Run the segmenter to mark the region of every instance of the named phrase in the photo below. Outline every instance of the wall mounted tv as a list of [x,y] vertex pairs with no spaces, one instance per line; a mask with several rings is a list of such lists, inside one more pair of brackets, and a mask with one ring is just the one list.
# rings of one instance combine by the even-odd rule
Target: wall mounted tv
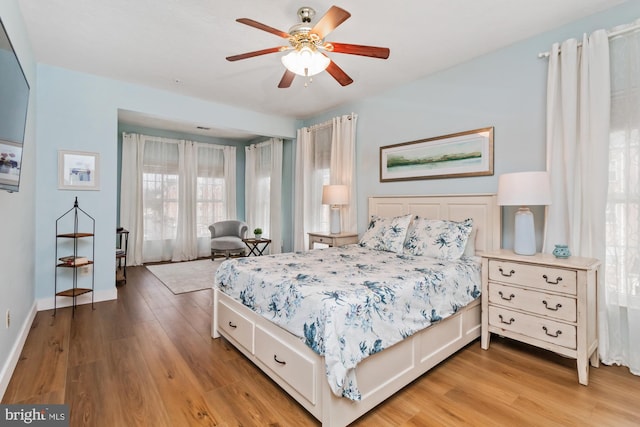
[[22,164],[23,147],[30,87],[9,38],[3,23],[0,18],[0,189],[12,192],[18,191],[19,187]]

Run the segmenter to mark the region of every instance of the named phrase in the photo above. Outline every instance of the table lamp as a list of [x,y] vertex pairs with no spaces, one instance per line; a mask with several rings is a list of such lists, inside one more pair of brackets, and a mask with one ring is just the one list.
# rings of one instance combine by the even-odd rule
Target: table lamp
[[322,204],[330,205],[330,234],[338,234],[341,232],[340,219],[340,205],[348,204],[348,189],[346,185],[324,185],[322,193]]
[[497,203],[502,206],[520,206],[515,215],[514,240],[514,252],[521,255],[534,255],[536,251],[534,220],[533,214],[527,206],[551,204],[551,196],[549,176],[547,172],[519,172],[515,173],[504,174],[499,177]]

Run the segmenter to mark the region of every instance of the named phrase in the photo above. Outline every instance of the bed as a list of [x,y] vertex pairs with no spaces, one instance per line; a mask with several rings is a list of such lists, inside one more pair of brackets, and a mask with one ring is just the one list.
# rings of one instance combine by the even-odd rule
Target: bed
[[[331,333],[323,334],[326,342],[310,339],[308,324],[304,323],[304,336],[297,337],[290,323],[278,323],[281,313],[297,303],[288,296],[261,306],[259,291],[266,286],[264,278],[251,288],[235,289],[233,280],[252,282],[251,270],[256,270],[256,262],[271,263],[283,262],[287,265],[312,262],[311,254],[284,254],[280,257],[226,261],[215,276],[212,338],[223,336],[325,426],[343,426],[352,422],[437,364],[480,336],[480,299],[472,285],[463,281],[462,288],[475,297],[463,303],[456,301],[443,303],[454,306],[453,310],[441,319],[438,315],[424,314],[431,326],[398,332],[379,319],[399,317],[400,313],[377,313],[369,327],[378,333],[387,327],[384,344],[376,349],[377,342],[363,339],[355,346],[341,340],[331,343]],[[370,197],[368,203],[370,218],[398,218],[406,215],[463,222],[469,218],[473,221],[475,252],[492,250],[500,247],[500,216],[494,195],[477,195],[429,196],[392,196]],[[337,267],[338,260],[364,256],[367,249],[355,246],[312,251],[332,268],[326,270],[340,277],[349,275]],[[348,297],[338,292],[328,292],[315,301],[316,306],[332,303],[331,312],[346,313]],[[387,264],[376,258],[362,265],[380,265],[394,276],[405,279],[403,262],[405,257],[399,257],[397,262]],[[464,261],[454,268],[469,276],[473,268],[472,261]],[[390,298],[373,285],[366,291],[378,298]],[[320,275],[311,275],[313,280],[326,284],[333,279]],[[333,328],[348,322],[347,317],[327,322]],[[377,273],[373,270],[371,283],[379,283]],[[290,322],[299,328],[306,318]],[[393,333],[402,335],[402,339],[392,340]],[[329,330],[326,325],[318,323],[318,329]],[[453,263],[440,262],[442,269]],[[352,353],[348,352],[350,347],[357,347]],[[274,280],[274,286],[284,287]],[[248,264],[244,270],[240,264]]]

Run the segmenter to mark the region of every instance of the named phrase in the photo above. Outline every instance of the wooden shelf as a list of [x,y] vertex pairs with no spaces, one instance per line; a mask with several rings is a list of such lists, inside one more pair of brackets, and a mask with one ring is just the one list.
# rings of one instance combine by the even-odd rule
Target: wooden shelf
[[56,296],[76,297],[87,293],[92,292],[92,289],[86,288],[72,288],[56,293]]
[[88,262],[80,264],[74,265],[67,264],[65,263],[61,263],[57,264],[57,267],[74,268],[79,268],[91,265],[95,262],[91,261],[88,261]]
[[75,233],[68,233],[58,234],[57,237],[62,238],[77,238],[88,237],[92,237],[95,235],[92,233],[77,232]]

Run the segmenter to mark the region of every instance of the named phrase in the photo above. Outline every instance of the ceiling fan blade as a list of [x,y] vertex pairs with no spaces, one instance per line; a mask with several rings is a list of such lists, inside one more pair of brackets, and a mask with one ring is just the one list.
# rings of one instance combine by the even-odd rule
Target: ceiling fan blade
[[350,77],[334,62],[332,60],[326,70],[330,75],[336,79],[341,86],[346,86],[354,82]]
[[278,88],[289,88],[291,85],[294,79],[295,75],[296,74],[288,70],[286,70],[278,86]]
[[254,20],[247,18],[240,18],[235,20],[238,22],[262,30],[287,39],[291,36],[288,33],[266,25]]
[[325,38],[326,36],[342,23],[352,15],[349,12],[336,6],[332,6],[325,14],[315,25],[310,32],[316,34],[321,39]]
[[340,53],[357,55],[376,58],[387,59],[389,56],[390,52],[389,48],[349,44],[340,43],[336,43],[330,42],[333,47],[333,52]]
[[225,58],[229,61],[235,61],[254,57],[267,54],[280,52],[282,48],[280,46],[271,48],[240,54],[227,57]]

